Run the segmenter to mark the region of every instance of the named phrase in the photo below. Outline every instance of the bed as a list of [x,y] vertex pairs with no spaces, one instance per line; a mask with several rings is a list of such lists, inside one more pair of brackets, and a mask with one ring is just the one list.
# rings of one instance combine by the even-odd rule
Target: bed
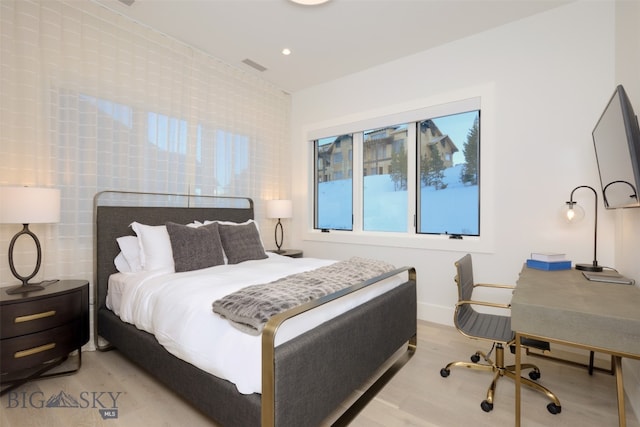
[[[254,218],[253,201],[247,198],[116,192],[100,192],[94,197],[95,261],[94,339],[98,350],[105,351],[115,348],[219,424],[223,426],[309,426],[322,424],[345,404],[345,400],[359,394],[364,384],[370,384],[367,390],[345,411],[335,424],[347,423],[411,356],[416,348],[416,273],[412,267],[398,268],[315,300],[289,309],[270,318],[259,336],[260,390],[240,393],[236,385],[172,354],[150,333],[124,321],[106,305],[110,277],[118,276],[113,260],[120,254],[117,238],[134,234],[129,224],[136,222],[149,225],[182,224],[210,220],[244,223]],[[284,339],[284,330],[302,319],[367,293],[372,295],[329,319]],[[270,254],[265,262],[294,263],[293,259],[284,260]]]

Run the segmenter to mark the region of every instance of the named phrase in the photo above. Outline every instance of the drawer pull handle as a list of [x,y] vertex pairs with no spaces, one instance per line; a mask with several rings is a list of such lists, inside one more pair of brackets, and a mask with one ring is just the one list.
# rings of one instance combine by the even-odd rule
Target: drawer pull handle
[[49,317],[57,315],[55,310],[49,310],[51,311],[44,312],[28,315],[16,317],[14,320],[14,323],[19,323],[31,321]]
[[54,343],[50,343],[48,344],[42,345],[40,346],[25,350],[19,351],[14,354],[14,358],[16,359],[29,356],[49,350],[53,349],[57,345]]

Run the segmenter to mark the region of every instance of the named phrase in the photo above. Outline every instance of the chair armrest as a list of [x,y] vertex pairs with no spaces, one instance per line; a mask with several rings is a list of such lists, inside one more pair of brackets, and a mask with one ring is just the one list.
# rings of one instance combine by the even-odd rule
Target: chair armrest
[[515,286],[513,285],[492,284],[482,283],[476,283],[478,284],[474,284],[474,288],[477,287],[499,288],[502,289],[511,289],[511,290],[515,289]]
[[456,303],[456,306],[465,305],[465,304],[476,305],[506,309],[510,309],[512,305],[508,304],[496,303],[483,301],[467,300],[461,300]]

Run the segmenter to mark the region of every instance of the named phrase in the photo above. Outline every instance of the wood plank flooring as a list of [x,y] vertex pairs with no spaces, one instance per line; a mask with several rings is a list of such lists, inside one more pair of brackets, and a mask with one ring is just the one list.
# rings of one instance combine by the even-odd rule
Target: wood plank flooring
[[[91,426],[122,427],[146,425],[161,426],[216,426],[210,420],[115,351],[105,353],[83,352],[83,366],[77,374],[31,382],[0,398],[0,423],[3,427],[56,426],[70,427]],[[460,368],[452,370],[448,378],[442,378],[438,372],[450,361],[467,359],[477,348],[488,352],[490,344],[468,339],[451,327],[420,321],[418,325],[418,350],[414,356],[350,424],[355,427],[383,427],[405,426],[428,427],[474,426],[487,427],[514,425],[514,385],[506,378],[499,380],[492,412],[486,413],[479,407],[491,380],[489,373]],[[543,395],[523,388],[522,425],[528,427],[557,426],[588,426],[601,427],[618,425],[614,376],[599,372],[590,377],[584,369],[532,357],[528,360],[538,365],[543,373],[540,382],[556,393],[562,403],[562,414],[551,415],[546,408],[548,402]],[[62,392],[76,399],[80,408],[46,408],[46,400]],[[627,427],[640,427],[640,423],[627,402]],[[511,364],[514,356],[506,354],[506,361]],[[118,414],[106,411],[114,406]]]

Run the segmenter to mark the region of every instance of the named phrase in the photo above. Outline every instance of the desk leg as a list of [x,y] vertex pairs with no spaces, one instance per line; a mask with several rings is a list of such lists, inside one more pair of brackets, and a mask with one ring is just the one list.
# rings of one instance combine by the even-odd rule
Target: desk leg
[[626,427],[626,419],[624,402],[625,398],[624,394],[623,381],[621,360],[621,356],[613,356],[615,365],[616,385],[617,391],[618,409],[619,423],[619,427]]
[[521,351],[522,353],[521,344],[521,338],[520,334],[516,332],[515,337],[515,427],[520,427],[521,413]]

